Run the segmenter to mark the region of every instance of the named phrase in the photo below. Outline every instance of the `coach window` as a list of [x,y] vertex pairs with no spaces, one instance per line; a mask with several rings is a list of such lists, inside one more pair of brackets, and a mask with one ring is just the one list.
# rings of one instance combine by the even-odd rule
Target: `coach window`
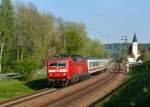
[[90,62],[89,65],[91,68],[95,65],[94,64],[93,62]]

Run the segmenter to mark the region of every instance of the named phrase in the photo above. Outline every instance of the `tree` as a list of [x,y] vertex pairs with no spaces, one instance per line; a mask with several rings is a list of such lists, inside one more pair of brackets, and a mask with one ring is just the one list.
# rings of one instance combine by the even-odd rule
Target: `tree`
[[[0,6],[0,30],[1,34],[0,39],[3,41],[0,41],[1,47],[0,62],[0,66],[1,68],[1,63],[4,62],[8,63],[11,56],[12,43],[13,33],[14,27],[13,27],[14,25],[13,20],[14,22],[13,18],[14,20],[14,14],[12,5],[10,0],[1,0],[2,2]],[[9,66],[8,64],[4,64],[6,68],[7,67]],[[2,72],[1,69],[0,67],[0,72]],[[3,47],[6,46],[5,48]]]
[[[44,66],[44,62],[46,62],[49,53],[51,53],[51,55],[56,54],[68,53],[69,54],[76,54],[88,56],[102,56],[106,53],[105,52],[103,45],[97,40],[93,40],[87,36],[87,35],[84,24],[73,22],[68,21],[64,21],[61,19],[56,19],[54,16],[47,12],[40,12],[32,3],[28,3],[16,2],[16,4],[14,8],[12,6],[10,0],[2,0],[2,4],[0,6],[0,34],[1,32],[0,39],[0,73],[1,71],[1,65],[4,72],[7,71],[16,71],[21,72],[25,74],[29,74],[30,76],[30,72],[34,71],[39,68]],[[29,65],[33,65],[34,66],[29,66]]]
[[[2,71],[2,66],[1,65],[3,53],[4,43],[4,37],[2,37],[2,40],[0,53],[0,74]],[[3,35],[1,33],[0,31],[0,35]]]
[[123,48],[121,51],[121,58],[124,62],[125,64],[127,62],[128,54],[128,49],[127,48]]
[[64,22],[64,24],[63,22],[61,26],[62,36],[61,36],[64,52],[65,52],[69,54],[77,54],[79,53],[79,49],[80,49],[83,38],[86,34],[85,30],[85,26],[82,24],[80,24],[72,22]]
[[[18,61],[29,60],[33,60],[35,63],[36,61],[37,67],[43,66],[40,64],[45,60],[47,59],[47,55],[48,51],[50,48],[50,42],[52,34],[54,19],[54,17],[49,13],[43,13],[39,12],[35,6],[31,3],[26,4],[18,3],[17,4],[15,10],[15,14],[16,18],[15,23],[15,28],[16,28],[14,40],[15,42],[14,52],[16,52],[15,57],[16,60]],[[36,69],[35,67],[34,69]]]
[[90,52],[91,48],[90,49],[91,45],[91,40],[88,36],[84,36],[82,41],[80,50],[79,51],[81,55],[86,56],[91,56],[91,50]]
[[55,25],[54,33],[52,38],[51,45],[55,52],[55,53],[59,54],[63,53],[71,54],[75,54],[87,56],[105,56],[103,55],[107,52],[104,49],[103,45],[97,40],[93,40],[87,36],[87,34],[85,30],[85,26],[83,24],[72,22],[67,22],[69,21],[64,22],[61,20],[59,20]]

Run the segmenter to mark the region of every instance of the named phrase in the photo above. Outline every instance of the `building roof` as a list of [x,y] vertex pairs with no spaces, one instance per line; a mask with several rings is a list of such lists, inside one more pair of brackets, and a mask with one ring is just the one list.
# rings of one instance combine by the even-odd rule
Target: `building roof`
[[137,39],[136,34],[135,32],[133,39],[132,43],[133,42],[137,42]]

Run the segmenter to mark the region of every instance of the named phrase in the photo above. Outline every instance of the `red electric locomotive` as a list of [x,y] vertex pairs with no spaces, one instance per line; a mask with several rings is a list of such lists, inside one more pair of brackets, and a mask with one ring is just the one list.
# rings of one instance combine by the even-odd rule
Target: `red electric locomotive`
[[86,59],[85,59],[81,57],[53,57],[55,58],[50,58],[48,61],[47,70],[47,74],[49,82],[52,86],[65,86],[69,83],[67,82],[75,82],[80,80],[81,79],[89,76],[88,70],[87,63]]

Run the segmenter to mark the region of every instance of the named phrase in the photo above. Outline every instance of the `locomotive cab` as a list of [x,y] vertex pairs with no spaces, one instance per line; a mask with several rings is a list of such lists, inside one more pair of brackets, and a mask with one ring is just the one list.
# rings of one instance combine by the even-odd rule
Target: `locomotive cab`
[[81,57],[53,57],[55,58],[50,58],[48,61],[47,70],[47,74],[49,82],[51,85],[52,86],[67,86],[68,82],[70,83],[74,83],[88,77],[89,75],[87,65],[87,60]]
[[58,85],[63,86],[67,85],[68,80],[69,78],[68,73],[69,75],[69,65],[68,67],[69,63],[67,60],[50,60],[49,62],[48,60],[47,73],[48,79],[50,84],[53,86],[55,85],[58,86]]

